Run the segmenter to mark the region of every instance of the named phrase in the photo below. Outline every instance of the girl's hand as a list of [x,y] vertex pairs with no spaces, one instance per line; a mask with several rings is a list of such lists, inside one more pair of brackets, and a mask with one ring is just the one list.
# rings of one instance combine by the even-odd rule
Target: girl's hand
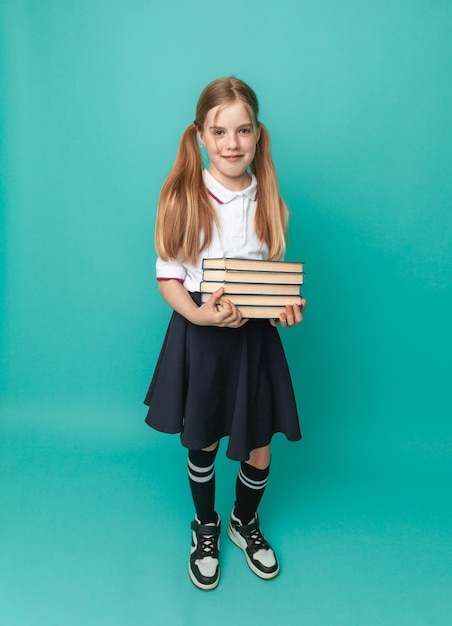
[[213,293],[207,302],[199,307],[192,299],[182,284],[176,279],[169,279],[165,280],[160,280],[158,284],[160,292],[168,304],[176,311],[192,323],[199,325],[209,325],[225,327],[237,328],[245,324],[248,320],[242,318],[241,314],[235,306],[228,300],[222,297],[225,289],[222,288]]
[[209,325],[222,327],[237,328],[242,326],[249,320],[243,319],[242,315],[235,305],[227,299],[222,297],[225,289],[221,288],[212,294],[208,300],[197,309],[196,314],[192,320],[195,324],[202,325]]
[[307,300],[303,299],[301,305],[287,305],[280,315],[279,319],[275,320],[270,320],[270,323],[274,326],[280,325],[282,327],[290,327],[299,325],[303,320],[303,313],[306,306],[306,301]]

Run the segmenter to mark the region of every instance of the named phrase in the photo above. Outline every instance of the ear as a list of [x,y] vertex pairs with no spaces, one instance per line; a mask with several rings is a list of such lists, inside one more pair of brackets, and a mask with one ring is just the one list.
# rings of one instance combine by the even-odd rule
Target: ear
[[256,139],[256,144],[258,143],[260,138],[261,132],[261,125],[259,122],[257,126]]
[[197,136],[198,140],[202,147],[205,147],[205,143],[204,134],[202,131],[198,130],[197,132]]

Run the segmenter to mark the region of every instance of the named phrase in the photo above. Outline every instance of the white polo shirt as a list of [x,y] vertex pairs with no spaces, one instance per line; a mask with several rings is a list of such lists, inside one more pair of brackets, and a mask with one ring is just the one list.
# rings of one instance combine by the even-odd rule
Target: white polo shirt
[[180,262],[176,260],[167,262],[158,257],[156,265],[157,280],[176,279],[183,283],[184,287],[190,292],[199,291],[202,278],[202,258],[243,258],[267,260],[269,252],[268,246],[259,240],[254,230],[254,221],[257,204],[257,182],[254,174],[248,188],[241,191],[231,191],[218,182],[208,171],[204,169],[203,176],[210,198],[218,217],[219,229],[214,225],[211,244],[202,250],[195,265]]

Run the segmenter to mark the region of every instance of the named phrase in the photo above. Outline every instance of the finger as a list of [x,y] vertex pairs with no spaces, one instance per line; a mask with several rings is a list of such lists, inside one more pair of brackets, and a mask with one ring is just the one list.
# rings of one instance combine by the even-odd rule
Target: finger
[[212,293],[208,300],[207,299],[206,304],[212,307],[217,305],[217,304],[220,300],[224,292],[224,288],[222,287]]
[[294,322],[295,324],[299,324],[301,323],[303,318],[302,314],[302,310],[300,306],[299,305],[295,305],[293,306],[294,316]]
[[236,305],[226,298],[222,298],[221,301],[222,306],[223,306],[226,312],[227,310],[229,314],[231,318],[232,319],[242,319],[242,315],[240,311],[237,307]]
[[293,326],[295,321],[294,307],[290,305],[287,305],[285,309],[286,318],[286,322],[288,326]]
[[222,297],[220,297],[220,299],[216,301],[215,306],[218,311],[226,311],[228,308],[228,302]]
[[224,298],[220,298],[217,302],[216,304],[216,308],[219,313],[221,318],[224,319],[234,314],[234,311],[233,306],[231,302]]
[[280,315],[279,320],[281,327],[286,327],[287,325],[287,317],[285,311],[282,311]]
[[217,323],[222,326],[232,326],[239,325],[243,319],[240,311],[229,302],[223,303],[218,310],[218,314]]
[[237,311],[237,313],[233,313],[225,320],[224,320],[226,325],[236,327],[242,325],[243,318],[240,312]]
[[297,323],[301,323],[303,320],[303,316],[307,303],[306,299],[302,298],[302,299],[298,307],[293,307],[296,308],[296,315]]
[[239,320],[230,320],[225,322],[221,324],[222,327],[235,329],[240,327],[244,325],[249,320],[242,318]]
[[232,303],[226,299],[221,297],[212,307],[215,312],[216,317],[216,321],[218,324],[225,325],[229,323],[229,321],[236,319],[238,311],[237,311]]

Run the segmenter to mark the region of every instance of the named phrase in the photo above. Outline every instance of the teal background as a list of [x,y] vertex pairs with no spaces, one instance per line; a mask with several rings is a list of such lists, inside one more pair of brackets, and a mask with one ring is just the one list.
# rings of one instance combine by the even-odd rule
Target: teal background
[[[451,86],[451,4],[444,1],[285,0],[213,3],[205,1],[152,3],[142,0],[0,1],[1,81],[1,293],[0,622],[6,626],[196,624],[212,619],[217,625],[274,623],[315,626],[444,626],[452,613],[450,325],[452,291]],[[304,260],[307,270],[305,293],[309,303],[302,328],[281,331],[299,400],[304,442],[293,445],[276,436],[271,481],[260,510],[264,528],[281,557],[282,575],[270,583],[257,580],[247,569],[242,555],[224,537],[221,587],[207,595],[193,588],[186,573],[192,510],[185,475],[185,454],[176,438],[155,433],[144,425],[144,397],[171,312],[157,292],[154,276],[153,228],[158,191],[173,161],[181,132],[193,119],[198,94],[209,80],[232,73],[249,82],[260,96],[262,121],[269,127],[283,195],[292,209],[288,260]],[[221,455],[217,469],[219,511],[225,521],[232,505],[236,466]]]

